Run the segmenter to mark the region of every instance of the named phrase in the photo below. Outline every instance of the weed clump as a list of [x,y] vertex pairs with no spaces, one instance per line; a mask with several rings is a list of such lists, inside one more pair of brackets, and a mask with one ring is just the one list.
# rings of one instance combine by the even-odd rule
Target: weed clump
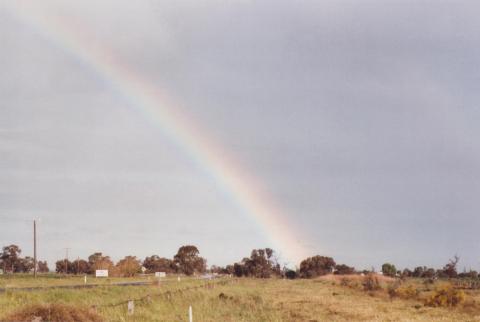
[[3,321],[10,321],[14,322],[19,321],[57,322],[100,322],[104,320],[96,313],[87,308],[71,306],[63,304],[37,304],[25,307],[1,319]]
[[412,285],[405,286],[400,283],[395,283],[391,285],[390,285],[388,289],[388,293],[392,299],[396,297],[404,299],[417,299],[420,292],[417,288]]
[[454,307],[464,302],[466,297],[464,292],[462,290],[458,290],[450,286],[446,286],[437,289],[430,297],[426,299],[425,304],[426,306],[439,307]]
[[359,284],[356,280],[346,277],[344,277],[340,279],[340,285],[346,287],[352,288],[355,289],[359,288]]
[[233,297],[231,296],[229,296],[225,294],[222,292],[221,292],[218,297],[219,299],[224,301],[229,300],[233,300]]
[[375,291],[381,289],[381,287],[380,283],[378,279],[373,273],[368,273],[370,274],[365,275],[362,282],[363,287],[364,291]]

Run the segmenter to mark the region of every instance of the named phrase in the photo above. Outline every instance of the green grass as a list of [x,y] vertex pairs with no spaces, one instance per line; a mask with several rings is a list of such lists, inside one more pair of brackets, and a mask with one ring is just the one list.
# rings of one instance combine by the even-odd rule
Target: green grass
[[[180,282],[174,281],[164,283],[160,285],[125,287],[111,286],[107,285],[90,289],[52,289],[29,292],[21,291],[8,291],[0,295],[0,318],[24,306],[26,304],[61,303],[90,308],[96,305],[97,312],[107,321],[188,321],[188,307],[192,305],[194,321],[385,321],[480,321],[480,312],[476,306],[453,308],[437,308],[425,307],[419,299],[390,299],[385,291],[369,294],[359,289],[339,285],[336,281],[320,279],[313,280],[247,279],[233,279],[225,278],[226,284],[208,288],[204,286],[206,281],[191,279],[184,279]],[[127,300],[144,298],[135,302],[135,312],[133,316],[127,316]],[[473,291],[468,294],[471,302],[480,300],[480,292]],[[20,276],[18,283],[27,286],[31,279]],[[424,287],[420,281],[408,281],[419,287]],[[72,281],[68,278],[62,280],[65,283]],[[59,282],[51,277],[52,283]],[[178,292],[193,287],[197,288]]]

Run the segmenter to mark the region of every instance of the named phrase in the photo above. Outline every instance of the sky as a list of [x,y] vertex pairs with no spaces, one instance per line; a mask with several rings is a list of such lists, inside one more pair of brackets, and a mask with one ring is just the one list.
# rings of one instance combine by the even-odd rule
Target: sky
[[[478,4],[472,1],[101,1],[1,1],[0,6],[0,237],[0,245],[19,244],[25,255],[32,255],[32,219],[39,219],[39,258],[48,260],[50,267],[68,251],[70,258],[85,257],[99,250],[117,260],[127,255],[172,257],[180,246],[194,243],[210,264],[225,265],[239,261],[254,248],[275,247],[268,224],[258,222],[215,178],[213,173],[202,165],[162,128],[140,113],[136,102],[89,63],[31,17],[65,20],[65,27],[85,32],[89,43],[107,48],[116,61],[129,68],[151,86],[162,90],[175,103],[170,107],[186,115],[221,146],[219,152],[234,161],[282,211],[287,226],[309,256],[324,255],[361,269],[391,262],[402,268],[423,265],[441,267],[456,254],[460,256],[460,268],[480,269],[478,234],[480,203],[480,110],[479,103],[480,59]],[[12,3],[22,3],[29,14],[20,13]]]

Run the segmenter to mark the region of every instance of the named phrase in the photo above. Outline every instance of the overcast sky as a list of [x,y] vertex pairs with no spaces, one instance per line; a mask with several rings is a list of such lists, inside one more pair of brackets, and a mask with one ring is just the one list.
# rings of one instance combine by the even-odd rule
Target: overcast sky
[[[261,182],[289,219],[299,227],[304,246],[312,254],[330,255],[339,262],[367,268],[389,261],[400,267],[426,265],[440,267],[457,253],[461,259],[460,267],[480,269],[480,250],[478,229],[480,222],[480,89],[480,36],[479,5],[465,1],[184,1],[83,1],[79,2],[43,1],[37,14],[62,16],[116,54],[117,59],[141,75],[148,82],[163,89],[256,179]],[[0,245],[19,244],[26,255],[31,255],[31,220],[39,217],[39,257],[48,259],[51,269],[69,246],[70,258],[83,257],[100,250],[116,259],[131,254],[143,258],[148,255],[172,256],[180,245],[196,244],[210,264],[228,264],[246,257],[253,248],[270,246],[264,229],[247,216],[184,151],[134,109],[124,95],[99,75],[98,71],[81,60],[35,26],[0,5]]]

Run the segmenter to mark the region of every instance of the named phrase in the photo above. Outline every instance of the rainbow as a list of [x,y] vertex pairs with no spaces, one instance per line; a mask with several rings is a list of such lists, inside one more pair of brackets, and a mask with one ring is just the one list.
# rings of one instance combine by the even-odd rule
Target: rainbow
[[217,142],[203,129],[181,110],[163,90],[150,82],[141,75],[118,59],[109,49],[91,40],[96,38],[89,36],[86,32],[87,28],[62,19],[58,16],[43,14],[41,9],[37,8],[41,3],[29,2],[28,4],[18,1],[11,1],[5,7],[11,15],[41,33],[47,39],[92,68],[115,89],[119,91],[139,113],[154,126],[158,127],[207,173],[213,177],[216,183],[231,200],[246,214],[252,217],[261,227],[274,249],[278,250],[283,259],[295,264],[307,256],[306,251],[295,235],[292,223],[286,221],[286,217],[272,199],[265,195],[260,183],[225,152]]

